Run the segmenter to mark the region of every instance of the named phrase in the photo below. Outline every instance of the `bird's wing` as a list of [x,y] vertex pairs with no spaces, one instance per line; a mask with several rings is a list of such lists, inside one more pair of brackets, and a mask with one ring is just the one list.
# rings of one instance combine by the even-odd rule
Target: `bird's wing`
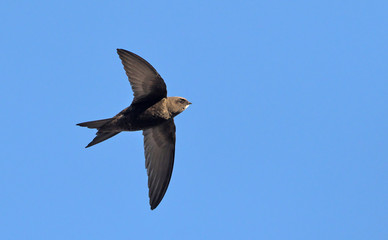
[[155,103],[163,98],[167,96],[166,85],[164,81],[155,69],[145,60],[139,56],[133,53],[123,49],[117,49],[117,52],[121,60],[125,70],[134,93],[133,103],[150,102]]
[[164,196],[169,184],[173,169],[175,150],[175,142],[176,138],[175,133],[175,125],[173,119],[171,119],[164,123],[155,127],[143,131],[144,139],[144,146],[148,179],[149,194],[151,209],[155,209],[161,201]]

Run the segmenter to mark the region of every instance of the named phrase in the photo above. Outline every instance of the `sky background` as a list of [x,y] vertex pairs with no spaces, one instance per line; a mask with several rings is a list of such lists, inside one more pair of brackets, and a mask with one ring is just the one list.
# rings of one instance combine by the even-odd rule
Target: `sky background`
[[[388,1],[103,1],[5,1],[0,3],[0,69],[1,75],[0,100],[2,136],[0,140],[0,238],[5,240],[18,239],[233,239],[374,239],[388,239],[388,107]],[[144,161],[142,132],[123,133],[88,149],[83,148],[94,138],[95,130],[77,127],[75,123],[111,117],[132,103],[132,91],[115,48],[122,48],[135,52],[150,62],[166,81],[169,96],[182,96],[194,103],[176,119],[177,133],[175,165],[169,188],[157,210],[151,211],[148,202],[147,178]]]

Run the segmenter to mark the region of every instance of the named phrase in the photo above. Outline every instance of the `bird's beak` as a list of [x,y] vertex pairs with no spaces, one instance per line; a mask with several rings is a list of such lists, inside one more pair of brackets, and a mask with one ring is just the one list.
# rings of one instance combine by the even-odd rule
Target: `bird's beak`
[[187,103],[190,105],[193,103],[189,102]]

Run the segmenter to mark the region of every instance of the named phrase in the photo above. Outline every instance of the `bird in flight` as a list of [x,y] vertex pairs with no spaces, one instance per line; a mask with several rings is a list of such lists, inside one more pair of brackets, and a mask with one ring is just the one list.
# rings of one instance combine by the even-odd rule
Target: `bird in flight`
[[131,105],[123,110],[112,118],[86,122],[76,124],[79,126],[97,129],[96,137],[85,148],[92,146],[108,139],[123,131],[143,131],[144,139],[145,164],[147,169],[149,193],[151,211],[159,205],[165,194],[171,178],[173,168],[175,151],[176,129],[174,122],[174,117],[184,111],[191,103],[183,97],[167,97],[167,91],[165,82],[156,70],[145,60],[139,56],[133,53],[123,49],[117,49],[117,52],[122,62],[132,88],[134,97]]

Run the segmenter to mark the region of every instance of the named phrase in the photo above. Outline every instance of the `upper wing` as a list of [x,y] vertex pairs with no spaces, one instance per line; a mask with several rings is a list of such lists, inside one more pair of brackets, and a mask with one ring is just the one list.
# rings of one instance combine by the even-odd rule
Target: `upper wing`
[[173,119],[171,119],[164,123],[155,127],[143,131],[144,139],[144,146],[148,179],[149,194],[151,209],[155,209],[161,201],[164,196],[169,184],[173,169],[175,150],[175,125]]
[[139,56],[133,53],[123,49],[117,49],[117,52],[121,60],[133,90],[134,96],[133,103],[137,103],[141,102],[146,101],[156,102],[167,96],[166,85],[164,81],[155,69],[145,60]]

